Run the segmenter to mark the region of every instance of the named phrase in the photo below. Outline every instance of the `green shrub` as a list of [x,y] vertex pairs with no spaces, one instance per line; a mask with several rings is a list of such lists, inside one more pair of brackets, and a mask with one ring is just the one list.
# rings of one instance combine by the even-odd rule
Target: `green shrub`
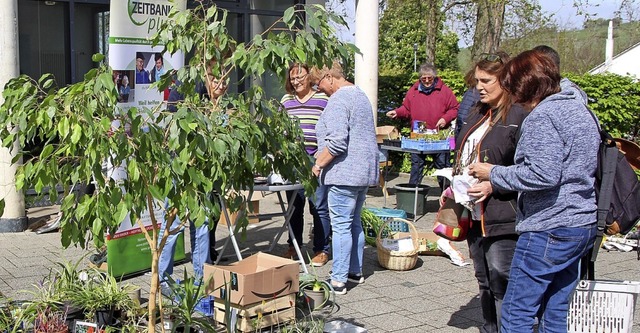
[[[629,138],[638,142],[638,137],[640,130],[640,83],[635,82],[633,78],[614,74],[582,75],[565,73],[566,77],[573,81],[587,93],[589,100],[589,106],[597,115],[603,126],[614,136]],[[410,131],[410,122],[405,119],[390,119],[385,116],[385,112],[396,108],[401,105],[407,91],[417,80],[417,73],[386,73],[379,76],[378,105],[378,125],[392,125],[397,127],[403,136],[408,136]],[[437,74],[454,93],[459,101],[467,88],[464,83],[464,74],[457,71],[443,70]],[[409,172],[411,164],[409,154],[391,154],[390,159],[393,163],[393,170],[401,172]],[[427,174],[433,170],[426,170]]]

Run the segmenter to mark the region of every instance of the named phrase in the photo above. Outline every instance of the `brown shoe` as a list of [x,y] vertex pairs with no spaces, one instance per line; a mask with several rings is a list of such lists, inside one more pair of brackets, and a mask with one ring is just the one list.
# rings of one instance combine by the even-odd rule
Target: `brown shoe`
[[322,251],[315,253],[314,257],[311,260],[311,265],[315,267],[320,267],[325,265],[329,260],[329,255],[326,253]]
[[294,260],[298,259],[297,258],[297,254],[294,247],[293,246],[289,246],[288,250],[283,254],[283,257],[286,258]]

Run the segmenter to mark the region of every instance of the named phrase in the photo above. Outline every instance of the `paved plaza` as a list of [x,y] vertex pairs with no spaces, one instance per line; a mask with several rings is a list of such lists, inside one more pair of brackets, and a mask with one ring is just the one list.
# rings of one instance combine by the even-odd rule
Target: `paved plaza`
[[[366,283],[359,285],[349,284],[348,294],[336,296],[336,306],[332,312],[325,314],[328,320],[342,320],[365,328],[370,332],[478,332],[481,321],[480,305],[477,296],[477,285],[471,265],[461,267],[453,265],[447,257],[433,256],[420,256],[415,269],[403,272],[386,270],[378,264],[376,249],[368,246],[365,248],[364,273]],[[62,249],[59,233],[38,234],[27,231],[22,233],[0,235],[0,291],[6,296],[16,299],[29,299],[29,294],[21,292],[35,284],[59,261],[76,261],[85,256],[84,262],[88,264],[88,255],[94,251],[75,247]],[[608,252],[601,249],[596,266],[596,278],[618,280],[640,280],[637,253]],[[239,237],[242,255],[246,257],[259,251],[267,251],[274,234],[283,222],[282,217],[262,220],[258,223],[250,225],[245,238]],[[420,232],[430,230],[437,210],[438,189],[431,187],[428,198],[428,213],[418,219],[415,225]],[[276,194],[267,194],[260,200],[260,213],[271,213],[279,210]],[[394,184],[406,183],[409,175],[389,175],[390,196],[386,200],[386,207],[395,207]],[[366,206],[385,207],[385,201],[381,189],[371,189],[367,197]],[[55,207],[30,208],[29,217],[35,220],[44,218],[57,212]],[[141,286],[144,299],[149,287],[149,276],[143,274],[125,279],[130,283]],[[311,251],[312,244],[307,236],[312,222],[307,210],[303,251]],[[465,257],[468,263],[468,249],[465,242],[453,244]],[[286,236],[282,236],[274,254],[283,253],[286,249]],[[177,267],[175,274],[179,279],[184,269],[192,271],[190,262]],[[331,260],[328,265],[315,269],[319,275],[328,276],[331,266]],[[224,226],[219,226],[217,233],[220,245],[227,234]],[[224,255],[230,258],[222,264],[235,260],[232,249],[228,248]],[[640,333],[640,320],[635,317],[633,330]],[[425,182],[435,186],[434,180],[425,176]]]

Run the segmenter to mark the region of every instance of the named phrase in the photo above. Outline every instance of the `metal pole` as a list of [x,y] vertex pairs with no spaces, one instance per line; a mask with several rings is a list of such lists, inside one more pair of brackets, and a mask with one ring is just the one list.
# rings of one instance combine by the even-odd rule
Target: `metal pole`
[[414,72],[417,72],[417,54],[418,44],[416,43],[415,42],[413,46],[414,54]]

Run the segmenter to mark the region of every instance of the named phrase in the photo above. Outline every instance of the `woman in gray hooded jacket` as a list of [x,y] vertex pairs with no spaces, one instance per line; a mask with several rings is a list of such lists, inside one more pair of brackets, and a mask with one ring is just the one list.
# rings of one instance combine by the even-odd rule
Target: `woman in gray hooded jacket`
[[536,315],[540,317],[539,332],[566,332],[567,325],[566,321],[570,296],[577,283],[580,259],[593,247],[596,228],[595,176],[600,139],[597,126],[575,88],[561,90],[559,68],[549,57],[537,50],[530,50],[522,53],[510,61],[501,75],[501,85],[512,95],[514,102],[520,103],[532,111],[522,124],[522,130],[512,166],[496,166],[484,163],[471,164],[469,173],[482,180],[490,180],[492,187],[519,192],[516,231],[520,234],[513,257],[508,287],[503,301],[501,321],[501,332],[532,332]]

